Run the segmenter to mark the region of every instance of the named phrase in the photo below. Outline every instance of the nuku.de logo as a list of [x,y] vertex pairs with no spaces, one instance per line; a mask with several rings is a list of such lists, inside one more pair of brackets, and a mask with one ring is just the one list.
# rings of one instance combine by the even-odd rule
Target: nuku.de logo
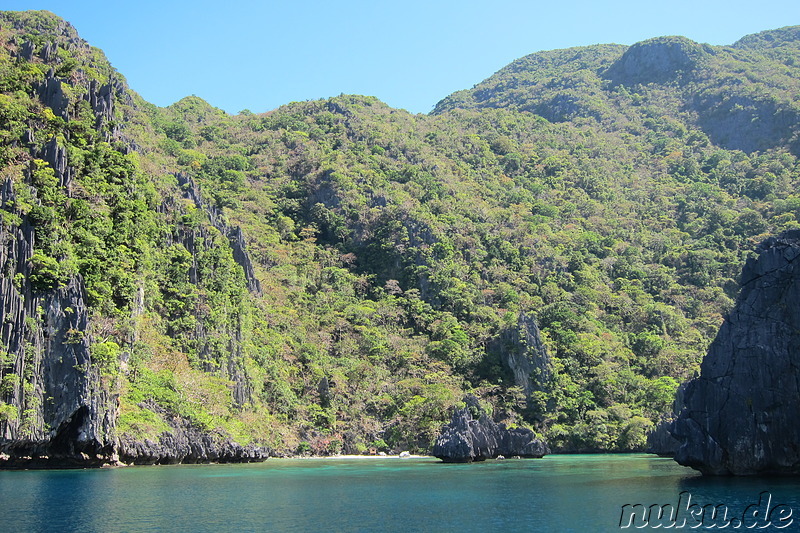
[[793,510],[789,505],[773,502],[771,493],[767,491],[760,492],[758,502],[751,504],[739,512],[735,509],[731,509],[725,504],[710,504],[701,505],[692,501],[692,495],[687,491],[682,491],[679,495],[677,504],[650,505],[638,504],[626,504],[622,506],[619,524],[620,529],[634,528],[639,529],[649,528],[680,529],[721,529],[725,528],[736,529],[763,529],[767,528],[782,529],[789,527],[793,524]]

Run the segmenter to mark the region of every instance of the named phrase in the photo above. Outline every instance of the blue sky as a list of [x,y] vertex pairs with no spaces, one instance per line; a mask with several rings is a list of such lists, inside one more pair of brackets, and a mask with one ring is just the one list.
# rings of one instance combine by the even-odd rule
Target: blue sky
[[276,2],[272,1],[144,0],[133,2],[66,0],[1,0],[0,10],[47,9],[68,20],[90,44],[103,49],[114,66],[127,78],[131,88],[161,107],[193,93],[232,114],[244,109],[262,113],[289,102],[352,93],[374,95],[392,106],[426,114],[438,100],[457,90],[470,88],[516,58],[538,51],[602,43],[631,44],[654,36],[679,35],[714,45],[731,44],[746,34],[800,23],[799,0],[722,1],[718,0],[624,1],[533,1],[413,0],[389,2],[352,0]]

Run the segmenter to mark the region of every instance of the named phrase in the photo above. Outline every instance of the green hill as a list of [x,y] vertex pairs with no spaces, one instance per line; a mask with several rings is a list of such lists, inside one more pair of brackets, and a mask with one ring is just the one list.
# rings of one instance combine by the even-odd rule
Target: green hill
[[[473,88],[444,98],[429,117],[392,109],[373,97],[344,95],[326,100],[292,103],[265,114],[228,115],[193,96],[161,109],[141,100],[99,52],[80,39],[69,24],[46,12],[0,13],[0,181],[2,185],[0,320],[0,453],[70,457],[83,454],[141,462],[175,462],[181,438],[206,438],[205,451],[234,461],[261,445],[279,453],[359,453],[369,450],[428,450],[451,408],[472,392],[498,420],[534,428],[558,451],[643,450],[647,432],[669,411],[677,384],[692,376],[738,290],[737,276],[756,241],[798,224],[798,28],[786,28],[745,37],[731,47],[711,47],[680,37],[656,38],[630,46],[606,45],[538,53],[517,60]],[[211,460],[195,450],[182,460]]]

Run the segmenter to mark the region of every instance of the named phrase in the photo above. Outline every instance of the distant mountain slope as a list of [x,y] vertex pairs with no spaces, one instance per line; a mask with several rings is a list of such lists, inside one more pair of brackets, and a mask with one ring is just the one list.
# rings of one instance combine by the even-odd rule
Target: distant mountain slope
[[797,154],[800,147],[798,139],[800,108],[796,96],[800,90],[798,56],[800,27],[789,27],[746,37],[729,47],[702,45],[682,37],[658,37],[629,46],[605,45],[538,53],[517,60],[468,91],[461,91],[441,101],[434,109],[434,114],[457,108],[505,107],[535,113],[553,122],[591,118],[610,129],[622,127],[630,122],[640,122],[658,114],[676,117],[686,126],[700,128],[716,145],[750,152],[785,147]]
[[796,56],[792,59],[792,52],[796,53],[800,47],[800,26],[789,26],[778,29],[769,30],[746,36],[742,38],[732,45],[733,48],[755,51],[765,55],[771,55],[790,65],[796,65],[797,61]]

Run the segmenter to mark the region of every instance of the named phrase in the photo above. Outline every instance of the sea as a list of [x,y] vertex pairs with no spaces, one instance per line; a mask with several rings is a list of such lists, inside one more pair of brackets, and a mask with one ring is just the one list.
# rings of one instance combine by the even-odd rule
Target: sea
[[666,458],[637,454],[607,455],[552,455],[539,459],[509,459],[470,464],[445,464],[428,457],[269,459],[265,463],[249,464],[151,466],[80,470],[0,471],[0,531],[9,532],[413,532],[594,532],[632,530],[800,531],[800,480],[789,478],[707,478]]

